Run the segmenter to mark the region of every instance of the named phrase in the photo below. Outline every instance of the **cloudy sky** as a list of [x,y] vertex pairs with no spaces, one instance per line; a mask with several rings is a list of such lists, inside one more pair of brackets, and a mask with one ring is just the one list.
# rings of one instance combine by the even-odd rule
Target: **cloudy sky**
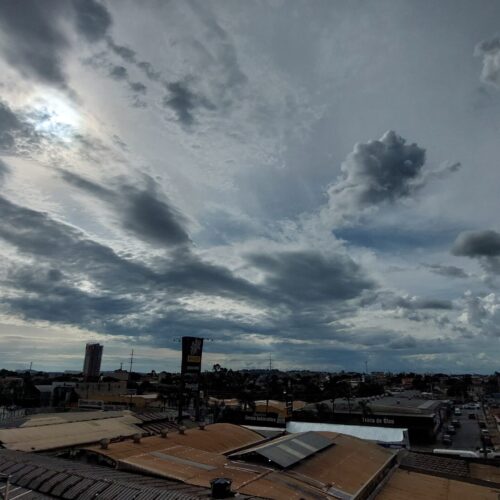
[[104,342],[104,369],[116,369],[134,348],[137,369],[179,370],[179,336],[206,336],[205,369],[217,362],[232,368],[265,367],[271,354],[276,368],[342,370],[387,370],[490,372],[499,368],[500,348],[500,166],[500,3],[496,0],[422,0],[248,1],[2,0],[0,7],[0,367],[15,368],[81,369],[85,341]]

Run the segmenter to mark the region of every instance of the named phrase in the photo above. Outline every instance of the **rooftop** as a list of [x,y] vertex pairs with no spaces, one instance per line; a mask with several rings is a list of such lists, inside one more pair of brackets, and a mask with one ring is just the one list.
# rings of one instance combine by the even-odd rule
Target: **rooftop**
[[[23,489],[16,492],[11,498],[17,498],[17,494],[25,493],[22,499],[61,498],[79,500],[89,500],[97,497],[105,499],[122,499],[131,498],[145,500],[188,500],[198,498],[206,498],[210,496],[209,490],[167,480],[135,475],[130,473],[35,454],[0,450],[0,473],[11,475],[11,483]],[[32,489],[37,493],[27,493]]]
[[136,424],[140,424],[140,420],[128,414],[110,416],[101,411],[99,419],[96,415],[83,419],[86,415],[82,411],[83,415],[69,413],[56,417],[44,417],[31,419],[23,423],[18,427],[0,429],[0,445],[7,449],[23,451],[43,451],[91,444],[99,441],[103,438],[115,439],[121,437],[131,436],[142,431]]
[[401,469],[397,469],[392,475],[386,484],[376,498],[378,500],[402,500],[415,499],[438,500],[454,500],[458,499],[477,500],[498,500],[500,493],[500,489],[460,481]]
[[140,443],[123,442],[110,444],[108,450],[97,447],[86,448],[88,453],[114,460],[119,468],[180,480],[193,485],[208,487],[211,480],[217,477],[231,477],[233,489],[240,493],[269,498],[325,498],[328,494],[334,498],[347,498],[364,488],[382,471],[386,470],[395,461],[395,454],[391,451],[374,444],[353,437],[327,432],[311,432],[290,435],[271,440],[263,440],[261,436],[248,429],[230,424],[212,424],[204,430],[194,429],[186,430],[185,434],[173,433],[166,438],[152,437],[143,438]]

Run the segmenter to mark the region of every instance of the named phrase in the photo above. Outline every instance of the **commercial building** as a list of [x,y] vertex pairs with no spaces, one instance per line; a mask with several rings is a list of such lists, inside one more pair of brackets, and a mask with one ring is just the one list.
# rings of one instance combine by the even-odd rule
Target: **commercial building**
[[87,379],[99,377],[101,368],[101,362],[102,358],[103,346],[97,343],[88,343],[86,346],[84,363],[83,370],[83,374]]
[[301,410],[293,412],[293,421],[326,422],[342,424],[400,428],[408,429],[410,444],[423,443],[430,443],[434,442],[441,426],[450,408],[448,401],[425,399],[412,392],[407,395],[403,394],[396,396],[376,396],[369,398],[336,399],[333,403],[329,400],[307,405]]

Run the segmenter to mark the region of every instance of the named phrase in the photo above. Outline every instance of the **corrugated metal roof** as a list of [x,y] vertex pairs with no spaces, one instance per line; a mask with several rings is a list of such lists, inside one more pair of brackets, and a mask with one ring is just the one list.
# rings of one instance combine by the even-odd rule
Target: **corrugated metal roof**
[[235,453],[231,457],[245,458],[256,454],[266,458],[270,461],[284,468],[288,467],[332,445],[333,441],[324,436],[314,432],[306,432],[304,433],[288,435],[278,439],[273,440],[262,445],[250,448],[243,451]]
[[[23,487],[10,483],[9,492],[9,499],[13,500],[17,499],[30,500],[37,500],[49,499],[52,498],[47,496]],[[2,478],[0,478],[0,497],[3,498],[2,494],[5,494],[6,486],[6,481]]]
[[500,496],[500,489],[468,483],[461,481],[398,469],[391,477],[384,487],[377,496],[377,500],[402,500],[415,499],[438,500],[454,500],[458,499],[477,500],[497,500]]
[[103,450],[98,446],[90,447],[86,450],[108,457],[117,461],[137,455],[165,449],[175,445],[179,445],[215,453],[225,454],[237,449],[263,441],[262,437],[257,433],[237,425],[222,423],[206,425],[205,430],[195,428],[186,430],[184,434],[176,432],[170,433],[166,439],[154,436],[141,439],[141,443],[134,443],[129,440],[110,444],[108,450]]
[[96,420],[64,423],[49,425],[4,429],[0,429],[0,443],[7,449],[23,451],[41,451],[89,444],[98,442],[103,438],[116,438],[122,436],[130,436],[142,432],[140,428],[130,422],[131,416],[108,418]]
[[210,490],[163,479],[140,476],[122,471],[49,457],[27,453],[4,450],[0,450],[0,473],[10,474],[12,482],[17,486],[37,491],[35,498],[49,498],[42,494],[48,494],[52,497],[79,500],[93,499],[97,493],[99,498],[123,500],[141,498],[145,500],[152,499],[168,498],[172,500],[185,500],[199,498],[207,498],[210,494]]

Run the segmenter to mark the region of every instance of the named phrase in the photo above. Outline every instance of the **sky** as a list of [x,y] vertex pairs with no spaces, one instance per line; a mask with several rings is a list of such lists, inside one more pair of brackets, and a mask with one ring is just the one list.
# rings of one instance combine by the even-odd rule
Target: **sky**
[[464,372],[489,373],[499,369],[500,349],[500,166],[500,3],[495,0],[402,0],[262,1],[2,0],[0,7],[0,366],[11,369],[81,370],[86,341],[104,343],[103,369],[118,369],[134,348],[136,370],[180,370],[179,338],[186,335],[206,337],[203,367],[208,370],[216,363],[235,369],[273,366],[282,370]]

